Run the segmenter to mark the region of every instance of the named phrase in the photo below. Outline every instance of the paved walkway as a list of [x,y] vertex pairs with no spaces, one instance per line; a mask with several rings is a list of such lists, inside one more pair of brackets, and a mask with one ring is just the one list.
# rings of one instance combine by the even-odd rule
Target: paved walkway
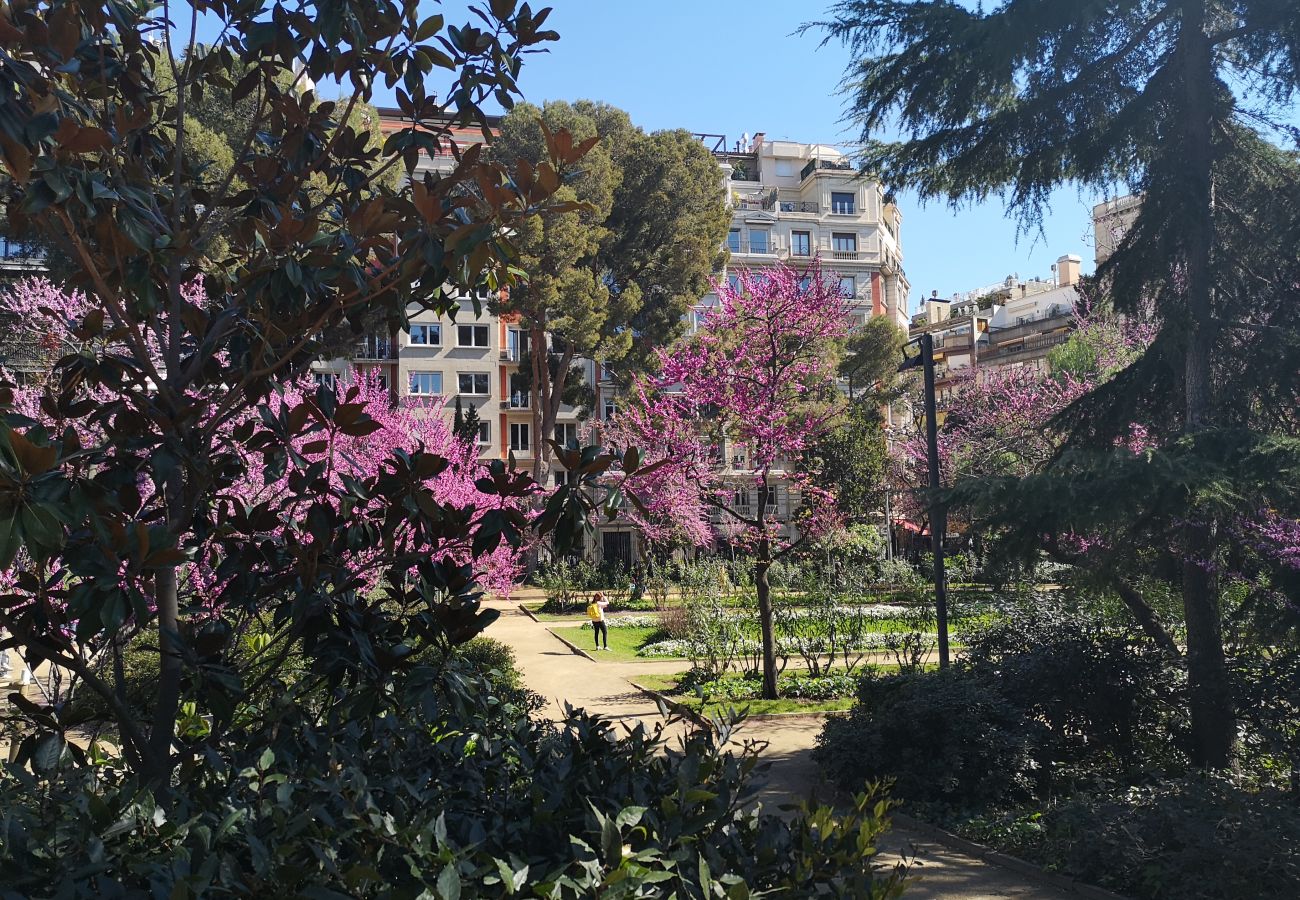
[[[682,662],[593,662],[576,654],[542,625],[518,610],[517,602],[490,601],[502,614],[486,634],[511,646],[528,687],[547,698],[546,715],[559,720],[565,702],[628,724],[643,720],[649,727],[661,720],[656,704],[629,684],[638,673],[679,671]],[[897,826],[885,840],[882,861],[889,862],[900,852],[916,856],[916,883],[907,891],[907,900],[1069,900],[1078,897],[1020,874],[955,851]],[[767,741],[763,757],[771,766],[761,787],[763,802],[771,807],[817,794],[830,795],[825,785],[819,785],[818,770],[809,757],[821,727],[821,716],[802,716],[779,719],[753,720],[743,725],[738,737]]]

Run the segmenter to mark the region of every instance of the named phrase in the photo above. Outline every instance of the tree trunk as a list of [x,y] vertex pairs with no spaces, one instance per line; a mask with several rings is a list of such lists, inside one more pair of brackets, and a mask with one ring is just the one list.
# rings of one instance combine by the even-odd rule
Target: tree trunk
[[[1186,267],[1189,334],[1185,360],[1185,434],[1194,434],[1209,425],[1214,221],[1212,128],[1214,76],[1212,50],[1205,28],[1204,0],[1189,0],[1184,5],[1179,42],[1182,56],[1185,98],[1184,121],[1184,146],[1178,151],[1185,164],[1187,190],[1193,206],[1186,223]],[[1184,529],[1183,595],[1194,763],[1211,769],[1230,765],[1235,738],[1235,716],[1228,688],[1217,589],[1211,566],[1215,548],[1213,524],[1191,514]]]
[[165,785],[170,775],[171,748],[178,706],[182,668],[179,640],[179,613],[177,571],[174,566],[158,571],[155,579],[160,665],[157,696],[152,721],[146,767],[147,777],[158,786]]
[[763,536],[759,543],[754,572],[761,632],[763,664],[762,679],[762,699],[774,700],[778,697],[773,614],[769,576],[771,564],[769,539]]
[[1154,611],[1139,591],[1120,577],[1115,577],[1112,582],[1117,594],[1144,631],[1162,650],[1174,657],[1182,656],[1180,650],[1173,638],[1159,620]]

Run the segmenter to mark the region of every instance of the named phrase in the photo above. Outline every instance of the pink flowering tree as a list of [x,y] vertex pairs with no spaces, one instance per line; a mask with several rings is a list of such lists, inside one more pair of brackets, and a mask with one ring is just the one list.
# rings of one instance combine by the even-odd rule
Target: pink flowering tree
[[605,430],[606,445],[652,448],[643,473],[629,478],[626,488],[633,501],[632,517],[649,540],[683,537],[699,546],[711,543],[716,525],[753,553],[763,652],[763,697],[778,696],[769,567],[804,541],[829,529],[836,521],[833,497],[796,468],[796,460],[830,427],[843,401],[835,379],[838,348],[849,330],[849,312],[836,278],[825,275],[816,263],[804,273],[782,266],[757,272],[741,271],[735,284],[717,283],[718,305],[707,312],[697,332],[659,355],[660,374],[635,385],[630,403]]
[[[70,689],[92,689],[114,710],[124,753],[146,766],[151,749],[147,730],[111,687],[104,670],[133,637],[158,624],[159,568],[168,570],[177,610],[178,638],[231,655],[231,638],[253,631],[275,636],[268,658],[325,634],[337,641],[350,609],[365,610],[370,600],[415,614],[437,608],[447,631],[466,638],[488,621],[476,609],[477,587],[507,594],[519,576],[528,523],[523,507],[536,488],[525,476],[479,463],[474,446],[450,433],[439,404],[423,400],[394,404],[376,376],[355,371],[338,389],[318,387],[306,373],[274,384],[255,404],[234,404],[222,379],[186,395],[190,428],[202,431],[211,489],[181,527],[167,527],[167,497],[149,470],[172,451],[166,439],[152,446],[127,438],[127,426],[136,421],[136,388],[125,394],[107,378],[77,379],[78,367],[128,357],[121,337],[86,326],[97,314],[85,296],[36,278],[0,291],[0,316],[9,324],[11,364],[2,393],[8,412],[0,437],[0,465],[8,482],[0,498],[23,521],[26,541],[6,531],[0,572],[0,649],[15,649],[31,669],[49,660]],[[218,732],[231,715],[236,696],[221,696],[236,681],[212,677],[203,709]],[[213,308],[200,281],[183,285],[182,294],[196,311]],[[161,365],[154,334],[140,332],[146,364]],[[101,530],[84,528],[88,509],[106,523]],[[210,663],[189,675],[196,682],[221,667]],[[147,385],[141,385],[139,400],[148,404]]]

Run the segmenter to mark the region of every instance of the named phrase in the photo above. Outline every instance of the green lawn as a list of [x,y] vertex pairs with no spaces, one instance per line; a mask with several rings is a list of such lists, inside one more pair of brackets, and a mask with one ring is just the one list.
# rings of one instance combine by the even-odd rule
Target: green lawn
[[[637,656],[637,651],[651,639],[660,637],[662,633],[659,629],[652,627],[630,628],[609,628],[609,652],[594,652],[593,648],[594,642],[593,631],[579,626],[561,627],[551,627],[553,632],[563,637],[582,649],[592,654],[598,660],[645,662],[649,658]],[[674,657],[656,657],[653,659],[671,659]]]
[[708,716],[717,716],[731,709],[746,710],[753,715],[760,715],[780,713],[810,713],[843,711],[852,707],[853,697],[821,701],[790,699],[702,702],[698,696],[674,693],[679,679],[684,673],[657,675],[648,674],[636,677],[636,682],[644,687],[660,692],[685,707]]

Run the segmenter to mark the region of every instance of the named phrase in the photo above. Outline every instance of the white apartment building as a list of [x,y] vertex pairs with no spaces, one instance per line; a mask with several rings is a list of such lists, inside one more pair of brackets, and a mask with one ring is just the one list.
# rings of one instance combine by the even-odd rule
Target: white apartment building
[[1013,275],[1001,282],[944,298],[933,295],[925,300],[923,310],[912,318],[911,337],[927,332],[933,335],[936,366],[936,389],[941,400],[948,395],[956,378],[975,368],[985,371],[1005,367],[1032,367],[1043,375],[1048,373],[1047,354],[1068,339],[1074,326],[1081,258],[1069,253],[1057,259],[1052,279],[1036,278],[1024,281]]

